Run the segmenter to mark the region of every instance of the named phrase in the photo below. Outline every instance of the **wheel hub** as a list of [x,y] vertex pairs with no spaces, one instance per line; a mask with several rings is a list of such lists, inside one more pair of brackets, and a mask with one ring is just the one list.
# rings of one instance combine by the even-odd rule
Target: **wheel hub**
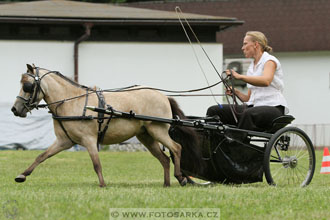
[[284,168],[292,168],[292,169],[296,167],[298,163],[298,158],[297,160],[296,156],[285,156],[283,159],[283,164]]

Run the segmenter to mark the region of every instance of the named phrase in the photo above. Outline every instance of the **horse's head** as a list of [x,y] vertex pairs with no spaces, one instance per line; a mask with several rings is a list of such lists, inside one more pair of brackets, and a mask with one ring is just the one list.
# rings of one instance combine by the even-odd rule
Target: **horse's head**
[[39,103],[42,99],[44,97],[44,93],[41,87],[40,82],[41,79],[39,75],[39,70],[34,65],[32,66],[28,64],[27,65],[27,72],[23,74],[22,73],[21,84],[21,89],[11,110],[14,114],[16,116],[22,117],[26,117],[27,113],[28,112],[37,107]]

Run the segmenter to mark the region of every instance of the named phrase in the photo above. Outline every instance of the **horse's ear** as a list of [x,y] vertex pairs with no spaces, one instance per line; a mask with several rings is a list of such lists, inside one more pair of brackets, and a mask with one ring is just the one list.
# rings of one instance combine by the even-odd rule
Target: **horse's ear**
[[33,69],[34,69],[30,64],[26,64],[27,66],[28,71],[33,74]]

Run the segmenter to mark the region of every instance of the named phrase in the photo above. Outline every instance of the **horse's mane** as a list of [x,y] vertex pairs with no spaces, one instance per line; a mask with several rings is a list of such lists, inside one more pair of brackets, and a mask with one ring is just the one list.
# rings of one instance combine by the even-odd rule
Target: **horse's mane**
[[90,91],[91,91],[95,90],[90,87],[83,85],[82,85],[78,83],[66,76],[65,76],[58,71],[51,71],[47,69],[38,67],[38,69],[43,70],[54,73],[55,74],[68,82],[73,85],[79,88],[86,89]]

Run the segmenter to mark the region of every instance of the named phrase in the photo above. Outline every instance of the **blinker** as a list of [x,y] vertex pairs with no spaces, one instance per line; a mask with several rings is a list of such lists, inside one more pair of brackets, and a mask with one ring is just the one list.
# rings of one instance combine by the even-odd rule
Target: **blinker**
[[30,83],[27,83],[27,82],[23,84],[23,91],[27,93],[32,93],[34,88],[34,84]]

